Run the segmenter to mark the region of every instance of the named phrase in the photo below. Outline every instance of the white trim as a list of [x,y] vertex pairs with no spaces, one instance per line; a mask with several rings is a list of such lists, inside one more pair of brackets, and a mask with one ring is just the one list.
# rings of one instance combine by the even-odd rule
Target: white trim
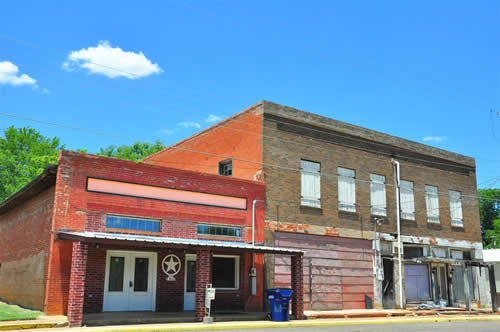
[[105,310],[106,304],[106,297],[110,292],[106,289],[108,289],[109,277],[109,269],[110,259],[112,255],[128,255],[130,254],[147,255],[151,257],[152,262],[151,266],[152,270],[152,306],[152,310],[150,311],[156,312],[156,301],[157,279],[157,270],[158,260],[156,252],[144,251],[136,251],[114,250],[106,250],[105,278],[104,290],[103,295],[103,312],[111,310]]
[[[218,288],[216,287],[217,290],[239,290],[240,272],[240,256],[236,255],[222,255],[214,254],[213,257],[233,258],[235,259],[235,287],[233,288]],[[211,269],[213,274],[213,263]]]

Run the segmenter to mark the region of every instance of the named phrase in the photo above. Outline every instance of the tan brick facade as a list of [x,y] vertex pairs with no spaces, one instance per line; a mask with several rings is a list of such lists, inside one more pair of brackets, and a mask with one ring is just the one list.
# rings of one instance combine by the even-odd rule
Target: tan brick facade
[[[394,175],[390,157],[313,139],[277,129],[279,121],[273,120],[264,120],[263,134],[265,138],[263,160],[265,164],[279,165],[285,168],[265,167],[266,197],[267,201],[266,212],[266,220],[287,222],[297,224],[306,224],[371,233],[373,229],[370,210],[370,174],[384,175],[386,179],[387,211],[387,221],[378,231],[389,233],[396,233],[396,213]],[[473,196],[476,191],[476,178],[474,172],[463,173],[435,168],[408,161],[401,161],[401,179],[414,182],[414,192],[416,221],[402,221],[402,235],[438,237],[461,240],[481,241],[478,202]],[[321,163],[321,209],[300,207],[301,187],[300,163],[301,159]],[[356,213],[350,214],[338,210],[338,186],[337,167],[352,169],[356,171]],[[440,225],[428,224],[425,197],[425,185],[437,186],[439,191]],[[448,190],[461,191],[463,196],[464,229],[451,226]]]

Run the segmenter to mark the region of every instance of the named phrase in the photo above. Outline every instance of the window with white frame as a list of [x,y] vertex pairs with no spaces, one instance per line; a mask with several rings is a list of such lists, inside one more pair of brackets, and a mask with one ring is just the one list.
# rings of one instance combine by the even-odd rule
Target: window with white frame
[[350,212],[356,212],[355,187],[355,171],[350,169],[342,168],[338,167],[338,190],[339,210]]
[[371,211],[371,215],[386,216],[387,214],[386,201],[385,180],[386,182],[385,176],[378,175],[374,174],[370,174],[370,189]]
[[402,180],[400,182],[400,196],[401,218],[404,219],[411,220],[415,220],[414,194],[413,187],[414,186],[413,182]]
[[223,289],[232,290],[239,289],[239,256],[225,255],[213,255],[212,260],[212,283],[214,288],[219,289]]
[[320,180],[321,177],[320,172],[320,163],[305,160],[301,160],[301,205],[319,208],[321,207],[320,199],[321,195]]
[[451,190],[449,191],[450,201],[450,209],[451,221],[451,225],[457,227],[463,227],[462,201],[462,196],[461,192],[457,191],[453,191]]
[[425,188],[425,192],[427,215],[427,219],[428,223],[440,223],[439,204],[438,192],[438,188],[435,186],[426,185]]

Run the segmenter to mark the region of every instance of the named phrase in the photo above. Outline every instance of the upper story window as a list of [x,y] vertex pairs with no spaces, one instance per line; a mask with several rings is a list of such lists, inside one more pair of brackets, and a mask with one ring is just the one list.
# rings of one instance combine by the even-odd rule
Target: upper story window
[[160,232],[161,228],[161,224],[159,220],[147,219],[136,218],[132,217],[128,217],[116,216],[108,215],[106,219],[106,228],[115,228],[119,229],[141,231],[156,232]]
[[401,217],[402,219],[415,220],[414,194],[413,186],[413,182],[402,180],[400,182],[400,195]]
[[462,201],[462,196],[461,192],[457,191],[453,191],[451,190],[449,191],[450,201],[450,209],[451,221],[451,225],[457,227],[463,227]]
[[386,216],[387,214],[386,201],[385,180],[386,182],[385,176],[378,175],[374,174],[370,174],[370,189],[371,211],[371,215]]
[[222,236],[237,237],[241,237],[241,228],[239,227],[224,226],[216,225],[198,224],[197,227],[197,233],[200,235],[209,235]]
[[438,191],[438,187],[434,186],[426,185],[425,188],[426,207],[427,211],[427,219],[428,223],[440,223],[439,202]]
[[219,175],[226,176],[232,176],[233,165],[232,164],[232,159],[229,159],[219,162]]
[[356,212],[355,187],[355,171],[350,169],[342,168],[338,167],[338,190],[339,210],[351,212]]
[[301,205],[319,208],[321,207],[320,199],[321,195],[320,182],[321,175],[320,174],[320,163],[313,162],[311,161],[301,160]]

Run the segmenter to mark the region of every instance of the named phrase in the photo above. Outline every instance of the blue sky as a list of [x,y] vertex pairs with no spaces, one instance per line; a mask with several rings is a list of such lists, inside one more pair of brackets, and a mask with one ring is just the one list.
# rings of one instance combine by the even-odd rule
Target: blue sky
[[110,134],[102,136],[0,116],[0,130],[12,125],[34,127],[47,136],[59,136],[69,149],[84,148],[96,153],[101,147],[158,139],[171,144],[209,125],[211,120],[227,117],[263,99],[272,101],[477,158],[478,185],[500,187],[500,116],[496,114],[500,109],[500,1],[221,1],[174,1],[93,1],[60,3],[33,1],[10,1],[2,4],[0,15],[0,112],[81,127]]

